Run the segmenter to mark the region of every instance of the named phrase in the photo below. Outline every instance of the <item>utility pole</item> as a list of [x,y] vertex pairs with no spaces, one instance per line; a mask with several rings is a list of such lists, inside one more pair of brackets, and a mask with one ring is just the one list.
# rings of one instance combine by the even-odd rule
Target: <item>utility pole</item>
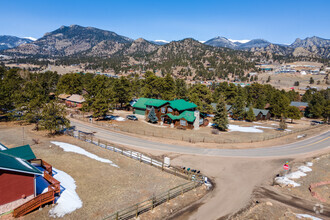
[[24,146],[25,137],[25,133],[24,135],[25,131],[23,126],[22,131],[22,141]]

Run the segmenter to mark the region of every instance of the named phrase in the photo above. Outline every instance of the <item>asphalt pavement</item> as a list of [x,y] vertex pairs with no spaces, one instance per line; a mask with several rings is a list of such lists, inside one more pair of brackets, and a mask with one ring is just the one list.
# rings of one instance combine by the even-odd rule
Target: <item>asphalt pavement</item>
[[95,137],[110,142],[133,147],[167,152],[187,154],[217,156],[240,157],[260,157],[283,156],[302,154],[324,149],[330,148],[330,131],[326,131],[323,133],[310,138],[304,138],[300,141],[285,145],[260,148],[242,149],[219,149],[201,148],[190,146],[168,144],[156,142],[108,130],[99,126],[76,120],[71,120],[71,125],[76,127],[77,130],[88,132],[95,132]]

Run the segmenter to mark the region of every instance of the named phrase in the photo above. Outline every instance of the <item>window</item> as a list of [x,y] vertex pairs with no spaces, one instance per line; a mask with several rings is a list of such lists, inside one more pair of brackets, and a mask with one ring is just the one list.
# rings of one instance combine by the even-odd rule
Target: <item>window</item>
[[173,109],[172,108],[168,108],[168,112],[173,112]]
[[161,108],[161,113],[165,113],[166,112],[166,108],[164,107]]
[[182,126],[186,126],[187,122],[184,120],[180,120],[180,125]]

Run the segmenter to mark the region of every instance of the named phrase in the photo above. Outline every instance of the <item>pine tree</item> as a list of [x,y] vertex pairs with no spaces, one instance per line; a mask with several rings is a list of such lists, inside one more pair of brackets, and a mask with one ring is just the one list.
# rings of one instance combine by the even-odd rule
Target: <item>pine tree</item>
[[158,120],[157,116],[156,116],[154,107],[153,106],[148,115],[149,122],[154,123],[156,123]]
[[238,96],[235,103],[233,104],[232,108],[233,114],[233,118],[238,119],[240,120],[244,118],[245,112],[245,108],[243,100],[244,99],[240,96]]
[[298,108],[294,106],[289,106],[287,110],[287,117],[290,118],[291,118],[291,123],[293,123],[293,119],[297,119],[297,120],[301,118],[301,114],[299,108]]
[[250,106],[248,112],[247,113],[246,120],[251,121],[249,122],[255,121],[255,117],[252,106]]
[[41,125],[52,134],[65,128],[70,126],[70,121],[64,116],[66,115],[64,107],[54,102],[50,102],[50,103],[44,105],[41,118]]
[[281,130],[285,130],[287,127],[286,122],[285,124],[285,119],[282,114],[279,125],[279,127]]
[[223,96],[221,95],[217,105],[215,115],[213,121],[215,125],[214,127],[218,129],[218,130],[225,131],[228,127],[228,119],[226,107],[226,104]]

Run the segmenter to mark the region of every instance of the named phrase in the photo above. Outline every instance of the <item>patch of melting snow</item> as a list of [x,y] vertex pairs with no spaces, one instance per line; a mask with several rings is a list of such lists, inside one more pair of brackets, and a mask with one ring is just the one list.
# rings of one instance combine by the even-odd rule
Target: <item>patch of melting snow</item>
[[309,166],[313,166],[313,162],[307,162],[306,165]]
[[323,220],[321,218],[315,217],[308,214],[296,214],[296,216],[298,219],[305,218],[309,218],[313,220]]
[[53,171],[55,171],[53,176],[56,180],[60,181],[61,187],[61,194],[59,198],[57,199],[56,203],[57,205],[49,211],[50,216],[55,218],[58,217],[63,217],[63,216],[72,212],[82,207],[82,202],[77,193],[76,192],[76,187],[75,180],[69,175],[63,171],[53,168]]
[[292,172],[283,176],[274,178],[276,183],[286,185],[291,185],[294,187],[300,186],[300,184],[292,180],[293,179],[299,179],[299,178],[307,175],[306,172],[310,172],[313,170],[309,167],[313,165],[313,163],[311,162],[307,162],[305,167],[304,165],[299,167],[298,166],[298,171]]
[[257,133],[263,133],[263,130],[257,129],[256,126],[250,127],[242,127],[238,125],[235,125],[229,124],[229,127],[228,125],[229,132],[233,132],[235,131],[242,132]]
[[289,129],[285,129],[286,133],[287,132],[293,131]]
[[101,162],[110,164],[112,166],[119,168],[119,166],[114,163],[110,160],[102,158],[83,149],[77,146],[62,142],[52,141],[51,142],[51,143],[56,145],[60,147],[65,151],[68,152],[72,152],[87,156],[88,157]]
[[260,126],[253,126],[256,128],[269,129],[276,129],[274,127],[270,127]]
[[299,166],[301,167],[297,168],[303,172],[310,172],[313,170],[307,166]]
[[277,183],[287,185],[292,185],[294,187],[300,186],[300,184],[295,182],[296,181],[290,180],[288,177],[284,176],[282,177],[276,177],[275,180]]
[[125,121],[125,118],[121,117],[116,117],[115,120],[118,121]]
[[296,171],[291,173],[290,173],[286,175],[287,178],[292,179],[298,179],[303,176],[307,176],[306,175],[304,172],[300,171]]

